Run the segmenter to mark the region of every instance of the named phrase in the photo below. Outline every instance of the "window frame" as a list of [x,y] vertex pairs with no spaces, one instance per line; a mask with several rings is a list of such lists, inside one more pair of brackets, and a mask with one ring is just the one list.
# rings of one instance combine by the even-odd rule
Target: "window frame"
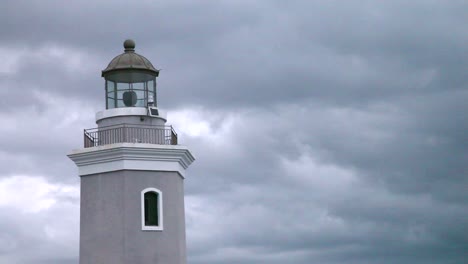
[[[162,193],[159,189],[152,187],[145,189],[141,191],[141,219],[142,231],[162,231],[163,229],[163,198]],[[158,200],[158,224],[157,226],[151,225],[146,225],[145,222],[145,194],[149,192],[153,192],[157,193],[158,197],[157,202]]]

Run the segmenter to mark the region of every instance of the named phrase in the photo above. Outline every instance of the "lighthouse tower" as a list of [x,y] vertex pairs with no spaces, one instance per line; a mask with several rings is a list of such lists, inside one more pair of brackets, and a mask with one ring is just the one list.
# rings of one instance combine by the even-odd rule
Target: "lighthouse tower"
[[105,110],[96,113],[97,128],[84,130],[84,148],[72,151],[68,156],[77,165],[81,182],[80,237],[80,264],[137,264],[141,263],[176,264],[186,264],[185,218],[184,207],[184,185],[185,171],[195,159],[187,148],[178,144],[177,134],[171,126],[166,126],[166,115],[158,108],[157,101],[156,79],[160,73],[149,60],[135,52],[135,42],[127,39],[124,43],[124,53],[114,58],[102,72],[105,82]]

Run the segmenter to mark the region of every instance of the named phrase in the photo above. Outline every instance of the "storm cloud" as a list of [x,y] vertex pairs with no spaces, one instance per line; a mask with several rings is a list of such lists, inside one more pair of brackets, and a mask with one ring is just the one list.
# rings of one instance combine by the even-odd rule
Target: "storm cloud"
[[185,179],[188,264],[308,263],[464,263],[468,257],[468,119],[468,59],[467,2],[463,1],[274,1],[103,1],[4,0],[0,5],[0,230],[0,263],[78,263],[79,217],[79,181],[75,165],[65,156],[70,150],[82,147],[82,129],[95,126],[94,113],[105,108],[103,70],[111,59],[123,51],[122,42],[129,37],[136,41],[136,52],[145,56],[161,71],[158,80],[158,105],[168,111],[168,120],[197,158]]

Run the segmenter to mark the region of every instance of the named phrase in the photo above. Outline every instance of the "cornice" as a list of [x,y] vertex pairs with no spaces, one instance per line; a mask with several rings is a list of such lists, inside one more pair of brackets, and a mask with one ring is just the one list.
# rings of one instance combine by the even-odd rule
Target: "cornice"
[[178,145],[163,145],[136,143],[116,143],[102,146],[73,150],[68,156],[78,166],[80,176],[97,173],[101,173],[109,171],[124,170],[139,170],[162,171],[176,171],[184,178],[185,171],[195,159],[187,147]]

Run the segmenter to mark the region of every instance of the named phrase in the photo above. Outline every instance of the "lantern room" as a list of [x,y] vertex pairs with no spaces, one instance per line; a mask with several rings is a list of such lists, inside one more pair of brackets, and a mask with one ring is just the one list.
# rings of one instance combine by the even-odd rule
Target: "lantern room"
[[129,39],[124,41],[124,53],[117,56],[110,62],[106,69],[102,71],[102,75],[105,79],[106,109],[132,107],[138,107],[157,106],[156,97],[156,78],[159,74],[159,70],[155,69],[150,61],[143,56],[135,53],[135,42]]

